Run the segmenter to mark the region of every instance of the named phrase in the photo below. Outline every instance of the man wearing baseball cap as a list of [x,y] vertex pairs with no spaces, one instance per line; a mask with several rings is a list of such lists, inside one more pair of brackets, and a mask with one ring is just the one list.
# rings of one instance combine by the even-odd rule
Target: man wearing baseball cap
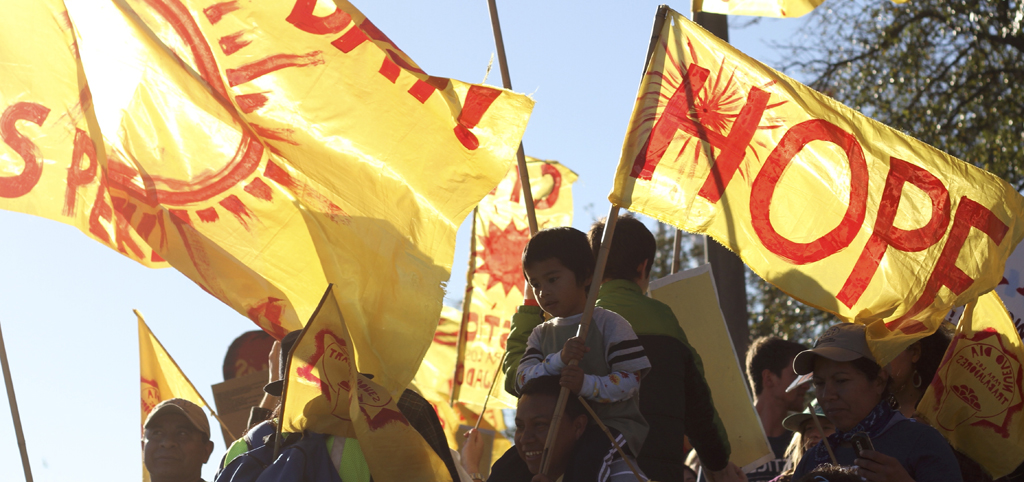
[[215,446],[210,439],[210,427],[207,417],[199,406],[185,399],[175,398],[160,402],[149,414],[143,426],[145,430],[142,442],[145,465],[150,474],[152,482],[201,482],[202,465],[206,463]]

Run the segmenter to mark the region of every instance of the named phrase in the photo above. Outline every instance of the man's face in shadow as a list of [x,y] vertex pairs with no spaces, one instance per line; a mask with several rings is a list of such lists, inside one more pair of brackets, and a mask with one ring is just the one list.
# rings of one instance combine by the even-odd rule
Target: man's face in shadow
[[[539,474],[541,470],[541,460],[545,443],[550,429],[556,403],[557,397],[544,394],[526,394],[519,399],[516,416],[516,428],[514,442],[520,457],[524,460],[532,474]],[[551,464],[548,475],[554,478],[560,476],[564,471],[573,447],[586,428],[587,418],[584,414],[573,418],[566,414],[562,418],[557,428],[558,432],[556,443],[550,450]]]

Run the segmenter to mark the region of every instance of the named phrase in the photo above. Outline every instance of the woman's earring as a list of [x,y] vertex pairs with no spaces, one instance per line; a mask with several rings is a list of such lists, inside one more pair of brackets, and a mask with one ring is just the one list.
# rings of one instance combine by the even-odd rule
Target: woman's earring
[[912,377],[912,383],[915,388],[919,388],[923,385],[923,381],[922,377],[919,372],[915,369],[913,374]]
[[887,401],[888,401],[889,406],[894,410],[898,410],[900,409],[900,405],[898,400],[895,394],[890,393]]

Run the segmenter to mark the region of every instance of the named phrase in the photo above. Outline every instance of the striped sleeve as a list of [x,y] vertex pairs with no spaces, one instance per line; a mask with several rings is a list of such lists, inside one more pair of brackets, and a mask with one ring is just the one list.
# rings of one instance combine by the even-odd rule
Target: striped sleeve
[[606,359],[611,372],[640,372],[642,377],[650,368],[650,364],[643,347],[630,325],[625,319],[611,311],[601,310],[602,328],[606,350]]

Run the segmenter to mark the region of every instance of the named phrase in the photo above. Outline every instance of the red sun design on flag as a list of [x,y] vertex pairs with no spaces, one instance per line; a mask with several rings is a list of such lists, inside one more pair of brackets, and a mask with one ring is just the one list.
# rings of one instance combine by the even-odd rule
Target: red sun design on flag
[[529,228],[517,229],[513,220],[503,229],[490,222],[485,236],[478,238],[478,242],[482,245],[483,249],[475,252],[483,261],[482,265],[476,271],[490,276],[485,291],[500,283],[507,297],[513,288],[517,288],[522,292],[525,281],[521,264],[522,252],[530,238]]

